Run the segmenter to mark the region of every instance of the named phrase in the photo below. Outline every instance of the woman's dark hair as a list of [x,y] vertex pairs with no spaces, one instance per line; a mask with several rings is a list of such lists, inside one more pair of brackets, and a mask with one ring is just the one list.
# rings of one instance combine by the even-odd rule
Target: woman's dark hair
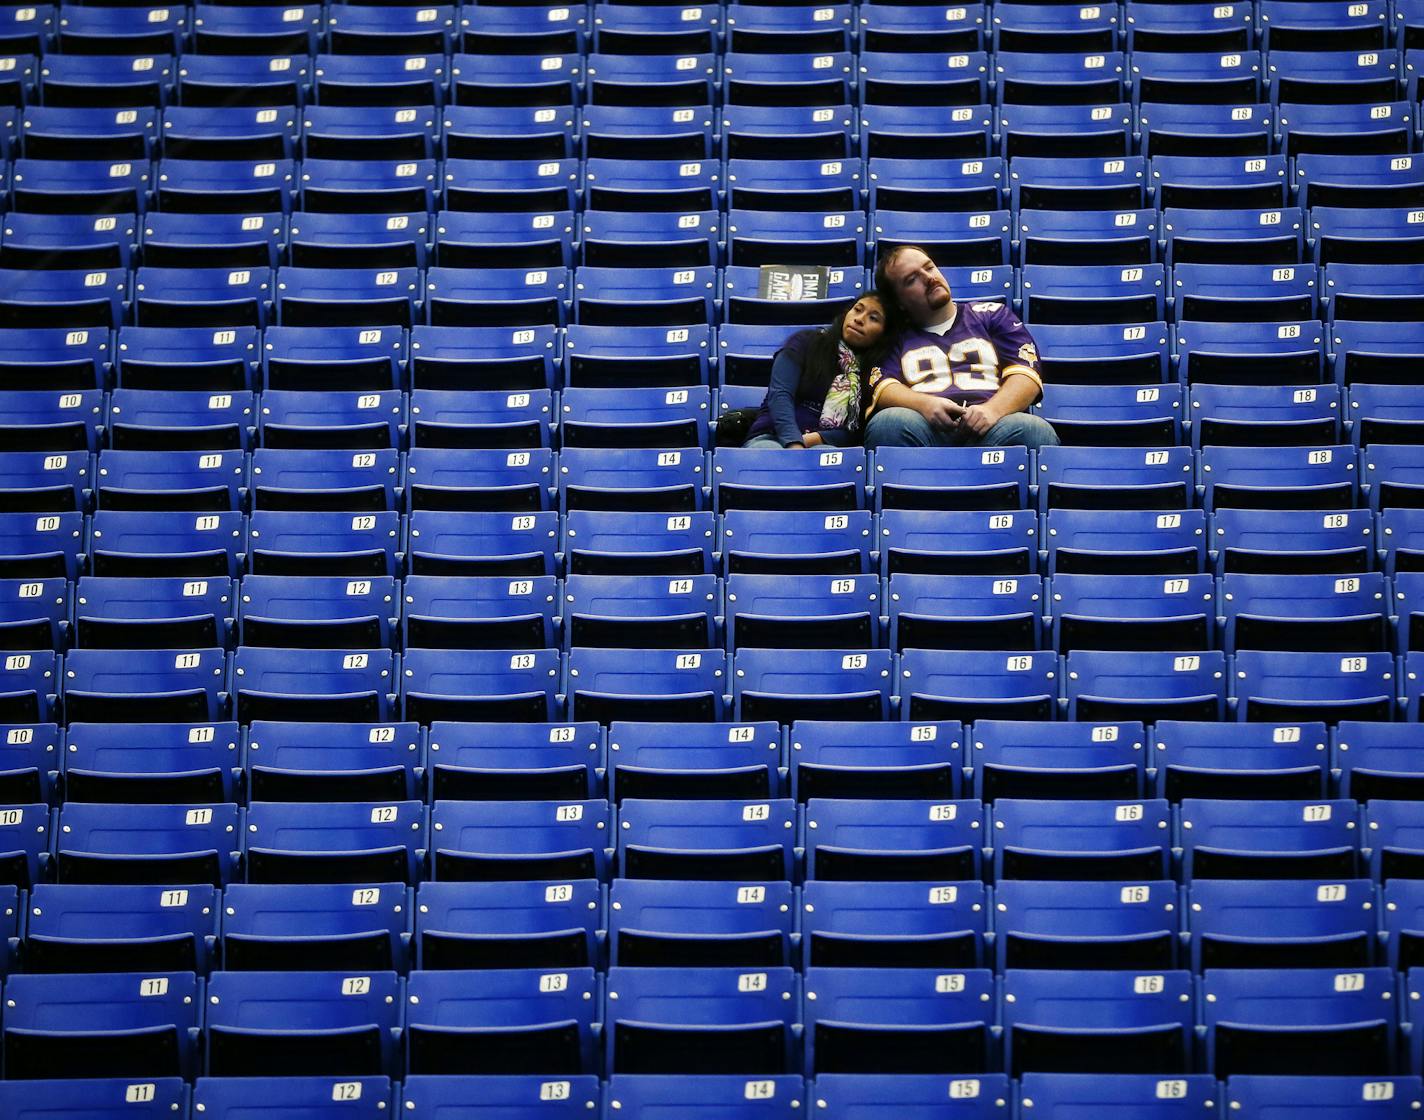
[[[840,370],[839,345],[842,338],[845,318],[853,306],[853,302],[840,311],[827,326],[817,331],[807,347],[797,391],[797,398],[806,401],[823,401]],[[898,332],[898,313],[873,291],[859,298],[874,297],[881,303],[885,326],[878,340],[864,350],[857,352],[862,373],[860,382],[862,411],[869,398],[867,383],[870,369],[881,362]]]

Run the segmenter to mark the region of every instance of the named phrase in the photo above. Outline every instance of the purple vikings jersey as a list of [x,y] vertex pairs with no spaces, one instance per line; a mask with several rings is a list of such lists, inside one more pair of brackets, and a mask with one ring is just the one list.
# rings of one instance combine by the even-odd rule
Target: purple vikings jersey
[[955,318],[943,335],[913,327],[906,329],[880,366],[870,370],[869,384],[877,400],[887,380],[898,381],[918,392],[945,397],[966,406],[984,402],[996,393],[1004,379],[1013,373],[1028,376],[1041,389],[1042,383],[1034,340],[1012,310],[997,302],[957,303]]

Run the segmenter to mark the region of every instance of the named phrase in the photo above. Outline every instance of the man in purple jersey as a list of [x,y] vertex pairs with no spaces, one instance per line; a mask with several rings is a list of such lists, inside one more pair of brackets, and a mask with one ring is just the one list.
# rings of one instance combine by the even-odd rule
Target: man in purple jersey
[[873,396],[872,413],[865,429],[865,446],[900,446],[1021,445],[1033,448],[1059,443],[1051,424],[1024,411],[1040,397],[1042,386],[1035,341],[1010,308],[996,303],[954,303],[949,286],[932,260],[917,246],[899,246],[889,251],[877,265],[876,282],[883,301],[900,307],[910,324],[879,367],[871,369],[868,383]]

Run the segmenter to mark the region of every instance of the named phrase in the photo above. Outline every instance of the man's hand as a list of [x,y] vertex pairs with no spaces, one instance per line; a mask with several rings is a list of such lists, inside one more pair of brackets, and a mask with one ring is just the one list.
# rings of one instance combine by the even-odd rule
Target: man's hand
[[964,408],[959,419],[960,428],[976,436],[984,436],[1003,416],[993,407],[991,402],[984,402]]
[[921,415],[935,428],[954,429],[961,424],[965,409],[960,404],[945,398],[933,396],[926,396],[919,402]]

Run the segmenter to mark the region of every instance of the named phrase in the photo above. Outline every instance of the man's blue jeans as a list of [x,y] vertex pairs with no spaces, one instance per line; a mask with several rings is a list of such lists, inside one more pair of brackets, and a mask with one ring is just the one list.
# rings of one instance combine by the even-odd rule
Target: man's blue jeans
[[865,447],[894,446],[939,447],[944,446],[998,446],[1021,445],[1031,449],[1059,444],[1059,440],[1051,425],[1041,418],[1027,413],[1014,413],[1000,420],[980,438],[952,429],[936,429],[919,413],[909,408],[891,407],[875,413],[868,422],[865,433]]

